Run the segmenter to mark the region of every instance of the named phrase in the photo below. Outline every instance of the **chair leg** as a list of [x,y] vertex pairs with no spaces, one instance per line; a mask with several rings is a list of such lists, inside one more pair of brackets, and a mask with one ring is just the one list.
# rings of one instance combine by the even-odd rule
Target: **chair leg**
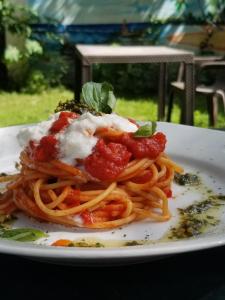
[[224,112],[225,114],[225,91],[221,90],[217,90],[216,93],[217,96],[220,96],[223,102]]
[[215,127],[214,126],[216,125],[218,113],[218,98],[216,94],[215,93],[212,97],[208,97],[208,102],[207,100],[208,105],[209,121],[209,126]]
[[172,89],[169,96],[168,104],[167,117],[166,121],[169,122],[171,121],[171,117],[173,106],[174,96],[174,92]]
[[225,112],[225,95],[223,93],[222,98],[224,109],[224,114]]

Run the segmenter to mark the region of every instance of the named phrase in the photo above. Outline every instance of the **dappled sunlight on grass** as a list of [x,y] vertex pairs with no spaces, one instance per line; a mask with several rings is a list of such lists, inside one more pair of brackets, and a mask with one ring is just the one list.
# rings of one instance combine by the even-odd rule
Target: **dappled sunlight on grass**
[[[195,121],[194,125],[198,127],[210,128],[209,127],[209,120],[206,99],[202,96],[197,96],[195,100],[195,104],[194,121]],[[218,118],[217,123],[215,127],[218,128],[225,128],[225,114],[224,109],[221,102],[219,102],[218,114]],[[180,117],[180,102],[178,98],[176,98],[172,114],[171,121],[174,123],[179,123]]]
[[59,101],[60,100],[64,101],[68,99],[72,99],[73,93],[64,89],[54,89],[38,94],[33,95],[18,93],[0,93],[0,126],[5,126],[21,124],[38,122],[47,118],[49,114],[53,113]]
[[150,99],[139,99],[126,101],[126,99],[122,98],[118,100],[116,108],[116,112],[126,117],[135,118],[133,119],[144,121],[150,120],[155,121],[157,118],[157,103]]
[[[0,127],[28,123],[35,123],[47,119],[50,114],[53,113],[59,101],[65,101],[73,98],[73,92],[65,89],[51,89],[39,94],[30,95],[21,93],[0,93]],[[137,120],[150,120],[154,121],[157,120],[157,102],[156,97],[150,98],[147,97],[143,98],[133,99],[119,98],[116,107],[116,112],[123,116],[133,118]],[[196,101],[195,120],[195,126],[204,127],[208,127],[208,115],[206,106],[206,102],[201,100]],[[172,115],[172,122],[179,123],[180,117],[180,104],[178,99],[176,99]],[[225,127],[225,116],[223,108],[220,102],[218,121],[216,127],[221,128]]]

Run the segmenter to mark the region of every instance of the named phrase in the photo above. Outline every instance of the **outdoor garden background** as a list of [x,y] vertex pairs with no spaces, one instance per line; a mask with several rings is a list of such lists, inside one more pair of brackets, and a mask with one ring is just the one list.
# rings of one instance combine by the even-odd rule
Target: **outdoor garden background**
[[[0,0],[0,127],[25,123],[33,123],[47,118],[49,114],[53,112],[59,101],[73,99],[74,75],[73,52],[75,43],[94,44],[133,45],[165,45],[194,51],[198,55],[225,54],[225,4],[223,0],[188,0],[44,0],[30,0],[16,1]],[[98,82],[107,81],[113,84],[118,100],[116,111],[122,115],[135,118],[139,120],[156,120],[157,112],[158,64],[129,64],[127,65],[95,65],[93,71],[93,80]],[[196,98],[195,126],[208,127],[208,119],[206,101],[200,97]],[[178,65],[172,65],[169,70],[169,81],[176,79]],[[225,127],[224,109],[220,107],[219,117],[217,127]],[[172,118],[172,122],[179,122],[179,101],[177,101]]]

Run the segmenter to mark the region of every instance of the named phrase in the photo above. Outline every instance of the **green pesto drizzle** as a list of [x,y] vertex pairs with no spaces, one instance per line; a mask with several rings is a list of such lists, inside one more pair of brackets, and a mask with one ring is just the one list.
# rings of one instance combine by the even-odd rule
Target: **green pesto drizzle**
[[199,202],[194,203],[182,209],[178,209],[179,216],[179,220],[178,224],[174,227],[170,229],[170,230],[163,239],[167,238],[173,240],[194,237],[198,235],[206,232],[210,227],[218,225],[219,221],[219,207],[225,205],[225,195],[211,195],[207,198]]
[[124,243],[124,246],[134,246],[143,245],[144,243],[144,241],[131,240],[133,241],[128,241]]
[[17,221],[17,217],[13,215],[5,214],[1,215],[0,213],[0,228],[4,228],[2,227],[6,228],[11,227],[12,224],[16,219]]
[[105,247],[105,245],[104,244],[97,241],[93,241],[93,240],[91,241],[83,239],[82,240],[76,241],[71,241],[71,244],[68,245],[71,247],[83,247],[94,248],[98,248]]
[[174,181],[178,184],[184,186],[184,185],[195,186],[200,184],[201,183],[199,177],[195,174],[188,173],[182,174],[180,174],[176,173],[174,177]]

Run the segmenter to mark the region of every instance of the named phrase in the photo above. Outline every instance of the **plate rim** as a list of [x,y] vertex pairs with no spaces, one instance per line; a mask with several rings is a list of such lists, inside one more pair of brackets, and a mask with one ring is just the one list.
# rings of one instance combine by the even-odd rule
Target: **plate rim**
[[0,253],[4,254],[8,254],[31,257],[62,259],[81,260],[83,259],[88,260],[95,260],[115,259],[119,260],[135,258],[141,258],[163,256],[175,254],[184,253],[201,250],[210,249],[216,247],[225,245],[225,234],[220,234],[215,236],[201,237],[169,242],[162,242],[149,245],[142,245],[121,247],[99,248],[73,247],[58,247],[34,244],[29,243],[5,240],[1,239],[0,242]]

